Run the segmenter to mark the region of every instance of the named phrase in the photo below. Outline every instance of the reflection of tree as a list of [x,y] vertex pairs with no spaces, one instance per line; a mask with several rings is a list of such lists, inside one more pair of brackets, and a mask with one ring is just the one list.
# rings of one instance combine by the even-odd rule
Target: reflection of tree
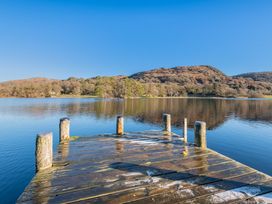
[[221,124],[230,116],[234,116],[246,120],[250,120],[268,122],[272,122],[272,100],[244,100],[202,99],[177,99],[173,98],[171,99],[133,99],[119,100],[115,99],[109,100],[96,100],[92,101],[86,100],[81,101],[73,100],[63,103],[50,103],[42,104],[32,103],[31,105],[27,105],[15,107],[14,106],[5,108],[5,110],[0,109],[0,112],[9,112],[26,115],[35,116],[54,115],[55,113],[59,113],[70,116],[77,115],[87,115],[94,116],[98,118],[112,118],[119,114],[129,117],[141,122],[156,123],[162,123],[162,113],[171,113],[173,125],[180,126],[184,117],[188,117],[188,126],[192,128],[194,121],[199,120],[206,121],[209,129],[214,128]]

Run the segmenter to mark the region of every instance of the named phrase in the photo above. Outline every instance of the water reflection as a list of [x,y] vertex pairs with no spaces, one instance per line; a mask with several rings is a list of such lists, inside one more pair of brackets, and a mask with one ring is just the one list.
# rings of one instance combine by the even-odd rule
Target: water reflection
[[70,146],[69,142],[64,142],[66,143],[60,144],[58,146],[58,150],[59,154],[61,157],[61,161],[66,161],[69,155],[69,144]]
[[38,103],[33,99],[29,99],[27,104],[19,105],[21,103],[5,105],[4,109],[0,107],[0,114],[9,114],[24,115],[36,117],[43,117],[57,113],[70,116],[87,115],[102,119],[115,117],[118,114],[122,114],[127,117],[130,117],[139,122],[157,124],[162,122],[162,113],[170,113],[172,116],[172,123],[176,126],[182,126],[183,117],[188,117],[188,126],[193,127],[194,121],[199,120],[206,121],[208,129],[213,129],[219,126],[231,117],[238,117],[243,120],[264,122],[265,123],[272,123],[272,100],[238,100],[216,99],[136,99],[116,100],[118,99],[106,100],[101,99],[79,100],[67,99],[64,104],[63,99],[60,101],[54,99],[42,101]]
[[125,146],[124,142],[116,140],[118,141],[115,142],[115,146],[117,154],[121,154],[124,153],[124,146]]

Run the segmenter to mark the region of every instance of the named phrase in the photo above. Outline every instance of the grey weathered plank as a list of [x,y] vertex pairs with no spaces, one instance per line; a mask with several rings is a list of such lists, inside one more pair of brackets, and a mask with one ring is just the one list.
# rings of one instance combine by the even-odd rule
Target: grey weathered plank
[[[167,136],[162,131],[145,131],[147,132],[126,133],[121,138],[114,135],[105,135],[89,138],[81,138],[76,141],[60,145],[54,157],[55,164],[53,168],[38,173],[25,190],[17,202],[22,203],[79,203],[83,202],[92,203],[172,203],[180,202],[187,203],[211,203],[219,200],[226,195],[230,196],[228,202],[247,202],[252,201],[256,202],[262,199],[261,194],[270,195],[272,178],[213,151],[200,149],[191,145],[185,146],[182,141],[177,135]],[[247,193],[245,189],[256,189],[258,186],[259,190],[254,193]]]
[[[185,186],[182,182],[177,185],[169,191],[164,191],[163,193],[151,196],[145,198],[140,200],[135,200],[127,203],[168,203],[166,202],[173,203],[180,202],[186,200],[193,199],[204,195],[213,194],[217,192],[224,191],[246,185],[248,183],[257,182],[262,181],[266,179],[266,177],[262,175],[255,172],[251,172],[253,173],[249,173],[241,175],[222,179],[205,184],[192,184],[185,187]],[[203,203],[200,200],[199,203]]]
[[[101,182],[101,180],[103,181],[103,179],[112,180],[116,179],[116,176],[126,174],[126,170],[123,173],[119,171],[115,172],[113,173],[115,174],[109,174],[105,175],[104,172],[98,173],[92,175],[87,179],[80,179],[76,177],[70,177],[70,178],[66,183],[67,185],[63,185],[66,184],[64,183],[60,186],[60,189],[71,188],[75,184],[79,184],[83,185],[82,181],[86,183],[86,181],[92,180],[92,184],[95,185],[106,185],[110,184],[107,182]],[[135,173],[140,173],[140,175],[138,174],[137,179],[144,176],[147,177],[147,175],[144,175],[142,171],[142,173],[136,171],[137,169],[138,168],[127,166],[123,166],[122,164],[121,168],[125,167],[127,171],[128,170],[133,170]],[[186,171],[192,170],[196,168],[200,168],[203,166],[192,166],[193,169],[187,168],[183,169],[185,172],[179,176],[179,177],[184,175],[188,177],[188,172],[187,174]],[[53,179],[54,184],[54,190],[59,189],[56,185],[56,180]],[[60,182],[65,182],[67,180],[65,179],[57,178]],[[214,160],[211,160],[215,158],[211,158],[207,161],[211,161],[211,162],[210,166]],[[190,162],[189,158],[183,163],[187,163]],[[77,186],[78,190],[82,189],[82,187]],[[36,188],[38,189],[41,195],[41,188]],[[127,180],[123,180],[124,182],[128,182],[128,178],[125,179]],[[140,178],[143,180],[149,179],[147,178]],[[118,181],[122,180],[122,176],[120,180],[118,177]],[[49,186],[53,187],[51,182]],[[34,188],[38,187],[36,185],[32,187]],[[146,169],[150,168],[147,166],[145,166]],[[135,179],[135,177],[134,176],[131,180]],[[182,166],[181,168],[180,166],[180,170],[182,170]],[[167,178],[171,178],[169,176],[169,174]],[[46,184],[42,186],[44,188]],[[92,188],[91,187],[90,184],[88,187]],[[195,176],[193,175],[189,175],[190,176]],[[123,186],[126,187],[130,187],[128,186]],[[218,162],[221,160],[217,160]],[[220,162],[224,162],[224,160]],[[216,162],[215,165],[217,164]]]

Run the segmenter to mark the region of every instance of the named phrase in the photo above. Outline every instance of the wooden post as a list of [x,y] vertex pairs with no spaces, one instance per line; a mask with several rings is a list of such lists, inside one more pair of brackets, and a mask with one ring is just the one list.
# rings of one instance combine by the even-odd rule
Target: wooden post
[[38,134],[36,138],[36,149],[35,153],[36,165],[36,172],[52,167],[53,153],[53,140],[52,133],[46,133],[44,134]]
[[187,118],[184,118],[183,131],[183,135],[184,143],[187,143],[188,142],[187,137]]
[[196,146],[203,148],[201,149],[205,149],[207,148],[206,137],[206,123],[201,121],[196,121],[194,126],[195,138],[194,137]]
[[66,117],[67,118],[62,118],[60,119],[59,128],[59,141],[60,143],[64,143],[65,141],[69,141],[70,139],[70,119]]
[[117,116],[116,130],[116,134],[121,136],[122,134],[123,136],[124,130],[124,120],[123,116]]
[[165,129],[164,127],[164,131],[169,132],[167,133],[171,133],[171,115],[169,114],[163,114],[163,118]]

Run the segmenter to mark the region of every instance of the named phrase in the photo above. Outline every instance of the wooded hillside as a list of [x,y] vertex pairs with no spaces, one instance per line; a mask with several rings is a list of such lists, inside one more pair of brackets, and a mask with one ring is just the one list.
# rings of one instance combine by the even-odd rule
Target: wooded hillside
[[254,73],[249,73],[241,74],[233,77],[236,77],[234,78],[238,77],[249,78],[254,80],[257,81],[269,82],[272,83],[272,72],[252,72]]
[[272,95],[272,83],[270,80],[256,81],[250,78],[246,78],[242,76],[229,77],[217,69],[210,66],[181,66],[173,68],[162,68],[134,74],[130,76],[97,77],[84,79],[72,77],[66,80],[56,80],[41,78],[36,78],[24,80],[17,80],[0,83],[0,97],[55,97],[63,95],[89,95],[101,97],[115,97],[119,98],[126,97],[165,97],[190,96],[207,96],[230,97],[261,97],[264,95]]

